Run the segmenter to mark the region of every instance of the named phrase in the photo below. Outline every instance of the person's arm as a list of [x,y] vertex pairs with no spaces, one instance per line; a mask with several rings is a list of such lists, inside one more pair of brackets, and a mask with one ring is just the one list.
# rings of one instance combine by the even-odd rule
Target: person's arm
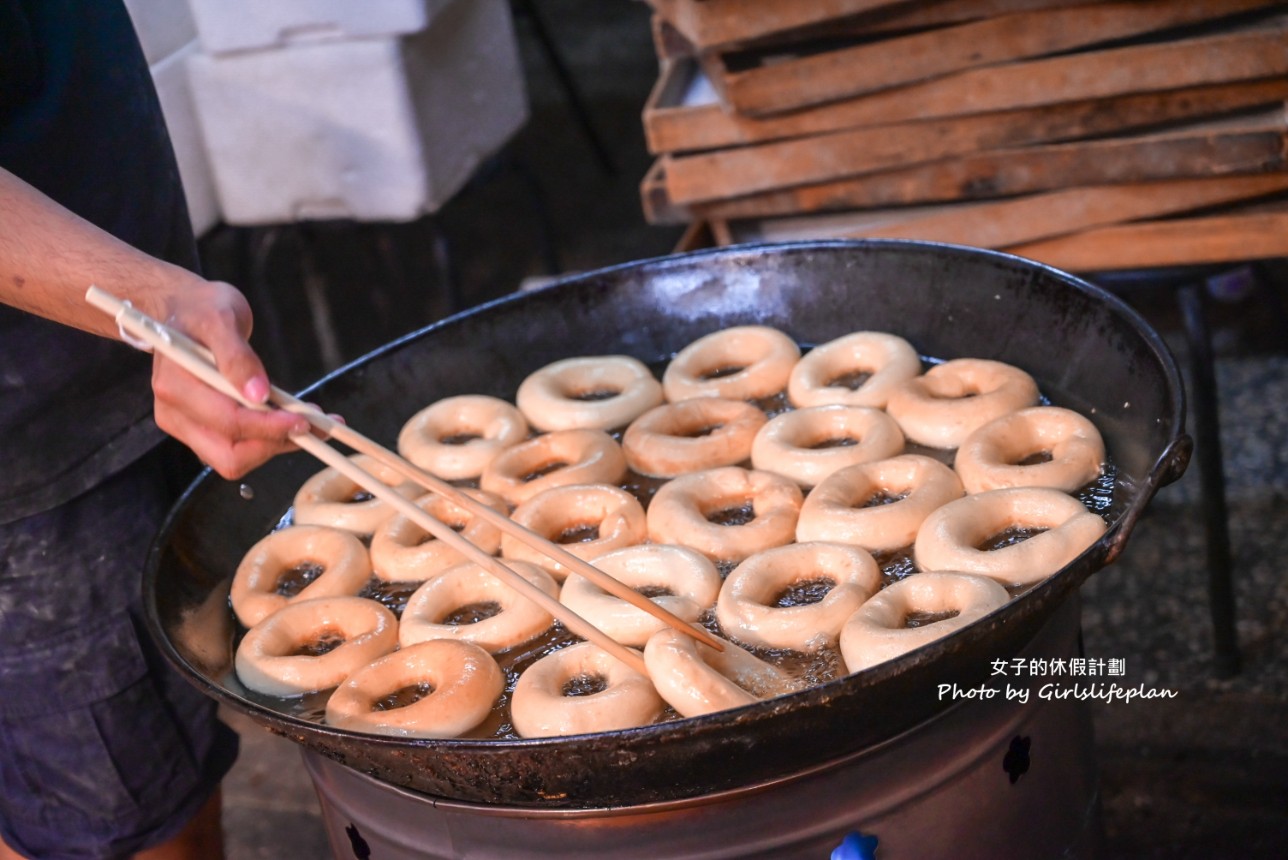
[[[232,285],[211,281],[140,252],[58,205],[7,171],[0,169],[0,302],[111,339],[119,336],[113,320],[84,301],[87,288],[93,284],[131,303],[145,313],[186,333],[212,350],[219,370],[254,402],[265,402],[270,387],[262,364],[247,342],[251,326],[251,311],[244,297]],[[201,459],[226,478],[236,478],[275,455],[292,448],[288,435],[308,431],[307,421],[285,412],[247,410],[166,360],[156,356],[153,365],[154,418],[161,429],[188,445]]]

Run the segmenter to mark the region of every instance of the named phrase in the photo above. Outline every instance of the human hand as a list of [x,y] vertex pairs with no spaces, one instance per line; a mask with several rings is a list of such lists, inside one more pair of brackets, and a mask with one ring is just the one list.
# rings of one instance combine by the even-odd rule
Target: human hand
[[[192,449],[200,459],[226,479],[237,479],[277,454],[295,449],[288,436],[310,432],[307,420],[285,411],[249,409],[205,384],[173,362],[157,354],[153,363],[154,419],[160,428]],[[163,321],[207,347],[213,354],[217,368],[251,403],[266,403],[269,393],[267,373],[248,342],[252,324],[250,307],[242,294],[229,284],[196,279],[168,296]]]

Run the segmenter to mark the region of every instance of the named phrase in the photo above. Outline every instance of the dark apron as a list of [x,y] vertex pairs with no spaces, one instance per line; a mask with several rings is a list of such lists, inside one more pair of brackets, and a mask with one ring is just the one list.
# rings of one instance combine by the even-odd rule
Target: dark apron
[[[68,0],[0,0],[0,165],[77,214],[144,252],[195,270],[197,259],[179,175],[150,74],[125,8],[121,3]],[[162,438],[151,420],[150,358],[125,346],[0,305],[0,447],[5,462],[0,471],[0,523],[11,522],[66,502],[132,462]]]

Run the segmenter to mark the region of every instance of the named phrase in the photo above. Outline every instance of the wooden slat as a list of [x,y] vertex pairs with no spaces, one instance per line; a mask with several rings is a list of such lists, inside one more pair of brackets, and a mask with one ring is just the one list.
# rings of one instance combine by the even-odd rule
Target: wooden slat
[[[1012,196],[1065,187],[1175,178],[1257,173],[1288,168],[1288,129],[1282,105],[1268,113],[1196,124],[1160,134],[1126,136],[974,153],[895,170],[888,170],[826,183],[694,205],[692,209],[698,217],[732,219],[759,218],[844,209],[855,209]],[[665,198],[660,189],[653,187],[655,204]]]
[[695,56],[696,48],[675,28],[659,15],[654,14],[651,18],[651,30],[656,58],[663,64],[680,59]]
[[946,208],[944,212],[890,226],[863,231],[862,236],[880,238],[914,238],[994,248],[1000,248],[1068,234],[1085,229],[1186,212],[1288,190],[1288,173],[1265,176],[1183,180],[1068,189],[1011,200]]
[[[1252,80],[1288,74],[1287,25],[1277,20],[1275,25],[1234,34],[1085,53],[968,71],[929,82],[857,99],[851,104],[865,104],[870,121],[893,123],[922,116],[950,116],[1144,92],[1239,80]],[[860,129],[761,146],[672,159],[667,169],[667,186],[672,202],[685,204],[829,180],[899,163],[899,153],[871,133]],[[942,144],[922,141],[923,150],[940,149],[939,156],[950,154]],[[903,163],[936,157],[915,154]]]
[[686,223],[692,220],[692,214],[687,208],[672,206],[666,194],[664,173],[666,164],[661,160],[656,160],[646,173],[640,184],[640,193],[643,212],[647,223],[655,225],[669,225]]
[[673,248],[673,253],[684,253],[713,247],[716,243],[711,227],[708,223],[700,221],[693,221],[685,230]]
[[[908,2],[795,30],[785,34],[773,34],[766,39],[747,43],[741,48],[754,50],[772,44],[805,42],[822,38],[870,37],[896,33],[905,34],[913,31],[965,23],[1012,13],[1087,5],[1100,0],[933,0],[933,2]],[[739,50],[737,46],[723,50]]]
[[1168,266],[1195,265],[1288,257],[1288,211],[1237,213],[1102,227],[1046,241],[1009,247],[1008,251],[1064,270],[1082,273]]
[[697,149],[708,149],[731,145],[742,141],[717,129],[722,111],[718,103],[688,105],[683,102],[683,96],[693,79],[701,73],[695,61],[682,59],[661,62],[658,80],[653,85],[642,112],[643,125],[648,149],[654,155],[670,152]]
[[726,246],[734,244],[738,241],[734,234],[730,223],[726,221],[717,219],[708,222],[713,238],[717,246]]
[[693,44],[703,49],[746,42],[898,4],[904,0],[648,0],[656,12],[670,23]]
[[[935,135],[958,141],[962,152],[1111,133],[1162,123],[1218,114],[1288,99],[1288,78],[1277,77],[1254,81],[1211,85],[1133,95],[1078,101],[943,120],[903,122],[880,126],[883,135]],[[754,119],[727,113],[716,103],[680,107],[680,101],[697,69],[692,63],[678,62],[665,66],[643,112],[644,127],[650,152],[657,154],[716,149],[805,137],[852,128],[847,101],[772,118]]]
[[860,95],[969,69],[1025,58],[1038,57],[1278,5],[1276,0],[1190,0],[1181,4],[1172,0],[1119,0],[1084,6],[1014,13],[895,38],[880,39],[807,56],[781,57],[781,49],[767,53],[765,64],[731,72],[725,63],[706,68],[727,106],[747,115],[770,114]]
[[1288,172],[1263,176],[1197,179],[1077,188],[1001,201],[877,210],[730,224],[730,237],[741,242],[753,238],[772,241],[805,238],[899,238],[938,241],[989,248],[1006,248],[1129,221],[1151,219],[1288,192]]

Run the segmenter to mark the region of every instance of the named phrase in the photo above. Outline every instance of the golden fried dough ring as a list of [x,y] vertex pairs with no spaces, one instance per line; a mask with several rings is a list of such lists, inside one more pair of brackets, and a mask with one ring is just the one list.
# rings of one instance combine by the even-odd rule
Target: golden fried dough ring
[[[457,550],[431,535],[410,519],[397,513],[381,525],[374,534],[370,546],[371,565],[378,579],[393,582],[422,582],[468,559]],[[418,506],[436,519],[458,531],[465,540],[487,553],[495,556],[500,549],[501,533],[497,526],[435,493],[427,493],[415,501]],[[502,514],[508,513],[508,505],[496,495],[465,487],[462,492]]]
[[766,326],[742,326],[724,329],[697,339],[680,350],[664,371],[662,383],[667,400],[676,402],[695,397],[717,397],[736,400],[756,400],[771,397],[785,389],[792,369],[801,356],[798,345],[784,333]]
[[439,400],[412,416],[401,429],[397,443],[399,453],[418,467],[442,479],[451,481],[477,478],[486,466],[498,453],[529,438],[529,429],[523,414],[513,405],[501,399],[484,395],[460,395]]
[[[643,543],[648,535],[644,508],[633,495],[615,486],[607,484],[573,484],[547,489],[530,498],[514,510],[511,519],[529,530],[555,543],[579,558],[588,559],[616,549]],[[501,554],[508,559],[519,559],[543,567],[560,583],[570,573],[565,566],[510,534],[501,537]],[[566,536],[590,529],[594,530],[594,539],[563,542]]]
[[480,481],[482,489],[500,496],[513,506],[517,506],[543,490],[569,484],[617,483],[626,474],[626,461],[619,444],[601,430],[578,429],[551,432],[528,440],[502,452],[484,468]]
[[735,643],[726,641],[720,651],[668,627],[661,629],[651,636],[645,648],[645,662],[656,689],[666,702],[684,717],[692,717],[746,705],[790,691],[795,686],[785,672],[757,657]]
[[[914,546],[914,560],[920,569],[928,571],[959,571],[987,576],[1007,586],[1018,586],[1037,582],[1058,571],[1092,545],[1106,531],[1106,522],[1099,516],[1090,512],[1075,498],[1060,491],[1044,488],[1008,488],[970,495],[949,503],[928,516],[919,531]],[[1041,530],[1038,534],[1014,544],[993,550],[978,549],[991,539],[1012,529]]]
[[1002,415],[1037,404],[1039,397],[1037,385],[1030,375],[1020,369],[1001,362],[981,359],[955,359],[932,367],[925,374],[908,380],[891,391],[886,411],[898,422],[908,440],[933,448],[950,449],[958,447],[975,429]]
[[[870,553],[860,548],[843,544],[812,542],[772,548],[753,555],[741,562],[726,578],[716,604],[716,614],[722,630],[730,637],[753,646],[811,652],[835,643],[845,622],[881,585],[880,570]],[[812,603],[788,606],[775,605],[776,599],[794,584],[830,580],[832,585],[822,599]]]
[[[650,599],[685,621],[697,621],[704,611],[713,607],[721,586],[721,578],[715,565],[703,555],[686,547],[663,544],[640,544],[593,557],[593,565],[620,582],[637,590],[651,588],[664,591]],[[560,601],[613,639],[625,645],[643,647],[653,633],[666,626],[665,622],[608,592],[574,572],[566,578],[560,593]]]
[[[320,526],[297,525],[272,532],[252,546],[239,564],[231,586],[230,599],[237,618],[246,627],[252,627],[289,603],[323,597],[355,595],[365,587],[371,576],[371,565],[366,547],[351,532]],[[322,568],[321,573],[291,598],[277,592],[283,575],[295,569],[311,566]]]
[[889,458],[901,453],[904,447],[904,437],[897,423],[883,411],[869,407],[826,405],[800,409],[778,415],[761,428],[752,443],[752,463],[754,468],[785,475],[805,488],[820,484],[828,475],[848,466]]
[[[894,335],[880,332],[855,332],[820,345],[806,353],[792,370],[788,386],[788,397],[794,406],[804,407],[832,404],[884,408],[893,387],[921,373],[921,360],[915,349],[904,339]],[[859,386],[853,387],[837,383],[846,377],[868,376]]]
[[[522,673],[516,685],[511,700],[512,722],[517,733],[524,737],[562,736],[611,731],[651,724],[661,715],[665,705],[650,680],[590,642],[582,642],[544,656]],[[603,690],[578,695],[568,695],[568,686],[579,681],[602,682]]]
[[911,546],[922,523],[932,511],[964,495],[961,482],[951,468],[931,458],[919,455],[902,455],[897,457],[848,467],[832,474],[810,492],[805,499],[796,530],[796,541],[829,541],[853,544],[873,552],[886,552]]
[[544,431],[585,428],[609,431],[624,427],[640,415],[664,401],[662,387],[647,366],[638,360],[624,355],[569,358],[554,362],[529,375],[519,386],[516,396],[517,406],[532,425]]
[[699,397],[657,407],[643,414],[630,425],[623,436],[622,445],[628,464],[638,474],[667,478],[722,466],[738,465],[749,459],[755,434],[768,420],[764,412],[750,403],[713,397]]
[[[405,646],[432,639],[450,639],[471,642],[492,653],[504,651],[531,640],[552,626],[554,619],[547,611],[497,578],[476,562],[467,562],[451,568],[422,584],[409,598],[400,621],[398,639]],[[506,565],[556,599],[559,587],[546,571],[534,565],[513,560]],[[468,607],[482,608],[493,605],[497,610],[494,614],[473,623],[447,623],[452,614]]]
[[[974,431],[956,452],[954,466],[967,492],[974,493],[1009,487],[1048,487],[1072,493],[1091,482],[1100,475],[1105,458],[1104,442],[1092,421],[1071,410],[1050,406],[1040,406],[1020,410],[993,420]],[[1042,455],[1050,456],[1048,461],[1023,464],[1026,459]]]
[[[370,535],[395,512],[393,506],[382,500],[371,496],[360,486],[333,468],[327,467],[312,476],[302,484],[294,499],[293,522],[297,525],[319,525],[346,530],[361,536]],[[358,454],[348,459],[406,498],[414,498],[422,494],[422,488],[406,479],[402,474],[367,455]]]
[[[355,672],[329,697],[326,708],[326,721],[335,728],[402,737],[453,738],[461,736],[480,724],[490,713],[504,687],[504,677],[494,658],[480,647],[467,642],[438,639],[410,645],[378,659]],[[425,694],[407,706],[381,708],[380,703],[406,688],[429,687]]]
[[[397,620],[391,611],[378,602],[364,598],[347,596],[320,598],[289,604],[250,629],[237,647],[234,660],[237,677],[247,688],[268,695],[288,697],[335,687],[360,668],[394,649],[398,642]],[[329,651],[314,656],[306,650],[329,642],[340,642]]]
[[[845,624],[840,635],[840,646],[848,671],[853,673],[889,660],[955,632],[1008,602],[1009,595],[1004,587],[987,577],[955,572],[927,572],[913,574],[885,588],[869,599]],[[907,627],[907,619],[911,613],[939,614],[954,613],[949,617],[915,627]]]
[[[650,540],[656,543],[677,544],[692,547],[717,563],[739,561],[760,550],[789,543],[793,537],[803,497],[799,488],[789,479],[773,473],[732,467],[725,467],[678,477],[661,487],[649,505],[647,519]],[[724,525],[709,519],[725,511],[749,508],[753,517],[748,523]]]

